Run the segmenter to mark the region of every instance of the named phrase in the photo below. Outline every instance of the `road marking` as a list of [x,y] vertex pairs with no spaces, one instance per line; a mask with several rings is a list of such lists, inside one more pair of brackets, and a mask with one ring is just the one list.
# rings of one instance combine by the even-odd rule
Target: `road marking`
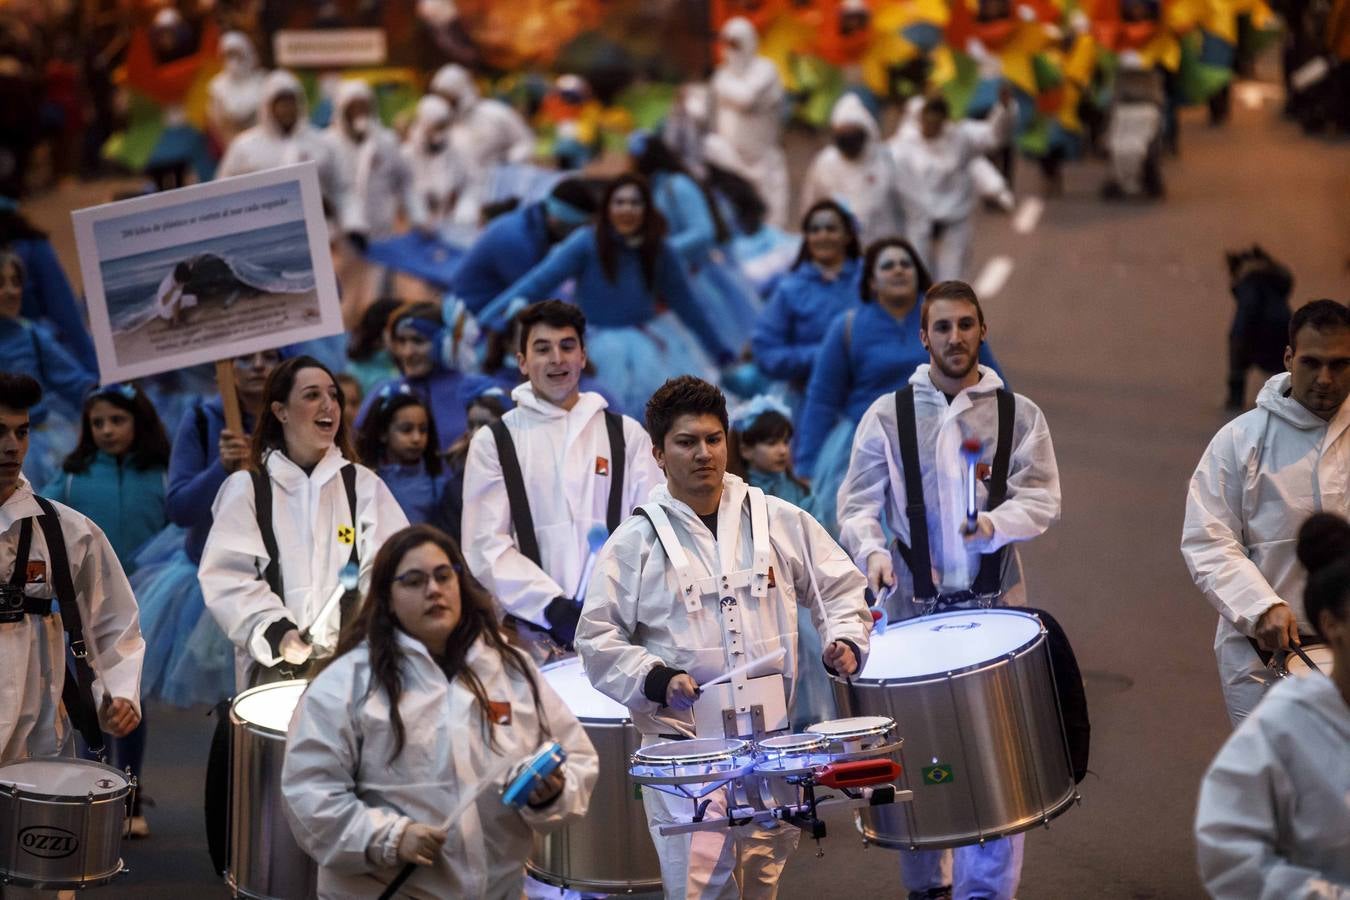
[[1000,292],[1006,284],[1013,270],[1014,266],[1012,259],[1005,255],[999,255],[990,259],[984,266],[975,280],[973,286],[977,296],[986,299],[994,296]]
[[1034,230],[1038,224],[1044,209],[1044,202],[1039,196],[1028,196],[1023,199],[1014,216],[1012,226],[1014,231],[1019,234],[1027,234]]

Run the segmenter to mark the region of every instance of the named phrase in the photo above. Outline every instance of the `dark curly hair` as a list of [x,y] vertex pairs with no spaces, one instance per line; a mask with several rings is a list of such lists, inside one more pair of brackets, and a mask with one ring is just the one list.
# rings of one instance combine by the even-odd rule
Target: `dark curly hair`
[[134,424],[134,439],[127,455],[127,462],[133,468],[140,470],[167,468],[170,457],[170,443],[162,422],[147,395],[137,387],[130,385],[111,385],[87,395],[82,408],[80,437],[77,446],[63,461],[62,470],[75,474],[87,471],[98,451],[92,431],[90,413],[95,402],[104,401],[130,414]]
[[730,430],[725,395],[715,386],[694,376],[684,375],[666,381],[652,396],[646,405],[645,416],[646,427],[655,447],[664,450],[664,440],[677,418],[687,414],[699,415],[710,414],[717,417],[726,432]]
[[867,246],[859,287],[860,298],[865,302],[872,302],[876,297],[872,274],[878,259],[885,250],[894,247],[898,247],[906,252],[914,264],[916,280],[916,296],[922,298],[933,284],[931,276],[918,252],[908,240],[894,236],[880,239]]
[[542,324],[559,329],[571,327],[575,330],[582,346],[585,346],[586,319],[579,306],[557,299],[549,299],[527,306],[517,314],[517,324],[519,328],[519,352],[525,355],[528,344],[530,332],[534,326]]
[[1296,554],[1309,573],[1304,599],[1305,614],[1320,637],[1327,640],[1320,623],[1322,611],[1328,612],[1336,620],[1345,619],[1350,601],[1350,522],[1338,515],[1322,512],[1310,516],[1299,529]]
[[0,372],[0,405],[12,409],[28,409],[41,403],[43,392],[41,384],[29,375],[19,373]]
[[644,204],[644,219],[639,233],[640,241],[637,248],[645,288],[653,290],[656,279],[656,268],[663,250],[667,229],[667,222],[655,205],[650,186],[645,178],[634,174],[624,174],[615,179],[605,191],[595,227],[595,240],[600,263],[607,279],[613,284],[617,277],[619,256],[625,244],[609,222],[609,208],[614,195],[621,189],[628,186],[637,187]]
[[439,452],[440,444],[433,413],[428,404],[418,394],[410,393],[394,393],[387,397],[377,397],[372,403],[357,436],[356,449],[360,459],[366,465],[374,468],[386,462],[387,433],[399,410],[414,406],[422,408],[427,415],[427,444],[422,454],[427,473],[433,476],[439,475],[442,469],[442,462]]

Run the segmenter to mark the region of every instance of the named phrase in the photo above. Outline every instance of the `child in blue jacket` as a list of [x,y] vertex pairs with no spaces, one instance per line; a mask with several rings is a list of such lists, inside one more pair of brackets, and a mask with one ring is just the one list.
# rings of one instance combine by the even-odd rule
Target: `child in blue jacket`
[[431,524],[443,527],[440,517],[448,474],[440,454],[435,421],[426,402],[407,386],[391,384],[382,389],[374,398],[359,433],[357,451],[362,461],[376,472],[387,485],[412,525]]

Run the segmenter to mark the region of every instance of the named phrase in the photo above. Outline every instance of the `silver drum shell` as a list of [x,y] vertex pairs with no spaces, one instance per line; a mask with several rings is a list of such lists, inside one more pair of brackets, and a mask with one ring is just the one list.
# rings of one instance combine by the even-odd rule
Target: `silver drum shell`
[[263,900],[307,900],[317,895],[317,865],[296,843],[285,815],[281,789],[286,733],[246,721],[236,713],[235,707],[241,698],[275,685],[264,685],[239,694],[231,705],[231,767],[229,821],[230,848],[227,881],[235,896]]
[[[121,772],[109,766],[86,760],[62,759],[60,764],[105,769],[123,784],[121,788],[94,797],[59,795],[27,790],[11,784],[0,784],[0,884],[11,884],[42,890],[74,889],[105,884],[122,872],[120,850],[130,786]],[[25,836],[39,833],[62,843],[61,848],[28,850],[22,847]]]
[[[865,839],[892,849],[936,849],[960,846],[1021,832],[1048,821],[1068,809],[1078,797],[1070,765],[1044,627],[1037,637],[996,659],[960,671],[903,679],[853,679],[852,688],[836,680],[834,690],[843,716],[880,715],[893,717],[904,743],[895,757],[903,769],[897,786],[913,791],[913,802],[863,809],[860,818]],[[950,766],[954,776],[947,783],[930,784],[922,771],[936,762]]]

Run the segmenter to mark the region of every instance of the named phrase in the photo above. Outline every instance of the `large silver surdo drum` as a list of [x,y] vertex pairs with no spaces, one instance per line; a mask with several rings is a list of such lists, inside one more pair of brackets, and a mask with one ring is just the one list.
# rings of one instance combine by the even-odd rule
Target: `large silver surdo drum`
[[536,834],[527,866],[530,876],[546,883],[575,890],[614,894],[660,891],[661,887],[660,865],[648,830],[643,801],[628,773],[629,760],[640,745],[640,734],[631,723],[627,709],[596,690],[586,678],[579,658],[574,657],[545,666],[541,671],[551,687],[559,694],[582,725],[599,756],[599,776],[585,818],[548,834]]
[[12,884],[42,890],[81,888],[107,883],[121,872],[120,846],[131,783],[123,773],[102,763],[64,758],[44,758],[15,761],[0,767],[0,884]]
[[266,900],[306,900],[316,895],[317,865],[300,849],[293,836],[284,813],[281,785],[286,736],[292,715],[308,682],[286,681],[254,687],[237,695],[231,706],[231,767],[229,819],[230,848],[227,881],[236,896]]
[[861,813],[865,838],[890,848],[932,849],[964,845],[1026,830],[1065,811],[1077,798],[1048,651],[1046,631],[1036,615],[1011,609],[986,609],[943,613],[892,624],[883,634],[873,634],[867,667],[853,678],[852,688],[836,680],[836,698],[848,715],[885,715],[894,719],[904,744],[898,756],[903,768],[900,787],[913,791],[913,802],[872,808]]

